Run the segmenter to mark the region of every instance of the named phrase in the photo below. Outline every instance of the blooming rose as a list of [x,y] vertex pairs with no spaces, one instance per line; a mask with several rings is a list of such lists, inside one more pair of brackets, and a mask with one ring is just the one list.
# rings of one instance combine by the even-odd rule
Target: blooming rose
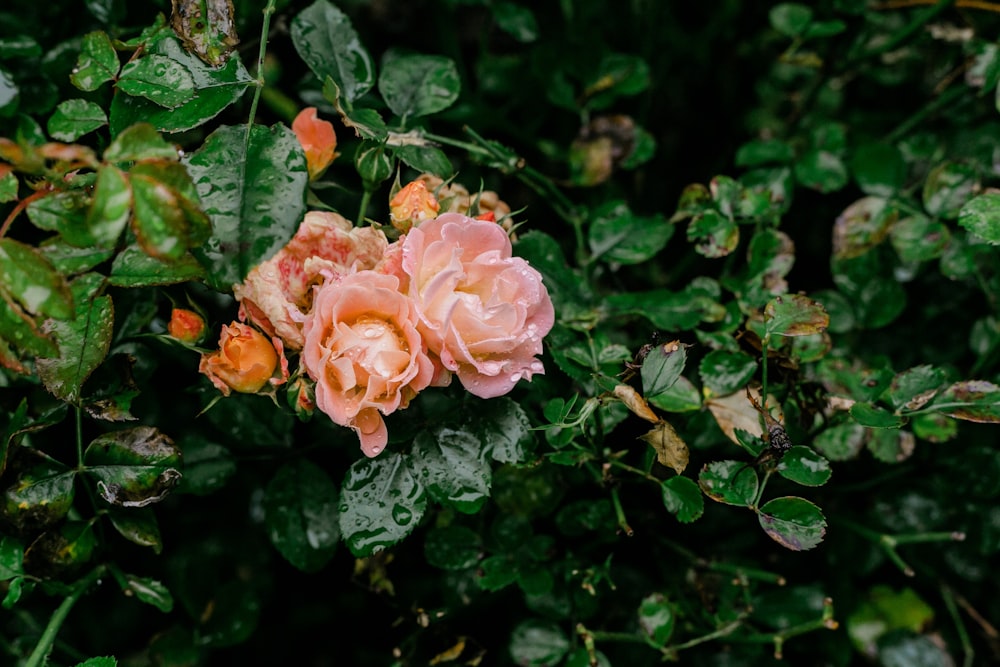
[[270,381],[274,386],[282,383],[289,377],[281,343],[276,339],[272,342],[254,328],[238,322],[223,326],[217,351],[202,356],[199,368],[226,397],[233,390],[243,393],[257,393]]
[[168,322],[167,329],[169,335],[174,338],[185,343],[192,344],[197,343],[204,333],[205,329],[205,320],[197,313],[187,309],[177,308],[173,308],[170,321]]
[[508,393],[519,379],[530,379],[534,373],[544,373],[542,365],[534,356],[542,352],[542,339],[554,324],[554,309],[540,274],[520,258],[512,257],[511,244],[503,228],[494,223],[448,213],[412,229],[403,240],[401,269],[404,275],[405,289],[416,304],[420,319],[420,328],[429,350],[438,356],[444,368],[455,372],[466,389],[477,396],[488,398]]
[[397,277],[366,270],[328,281],[315,290],[312,309],[303,322],[304,343],[301,360],[309,375],[316,381],[315,394],[316,405],[338,424],[353,428],[358,434],[362,450],[370,458],[385,449],[388,437],[382,416],[407,406],[412,397],[431,383],[434,378],[434,368],[417,328],[418,315],[412,301],[400,292]]
[[313,181],[320,176],[337,156],[336,149],[337,141],[334,129],[331,123],[318,119],[316,107],[307,107],[300,112],[293,121],[291,129],[301,144],[306,157],[309,180]]
[[270,334],[280,337],[291,350],[303,347],[302,320],[310,304],[313,286],[322,282],[325,276],[337,277],[356,270],[371,269],[381,260],[388,246],[388,241],[381,231],[371,227],[357,228],[337,213],[312,211],[307,213],[297,232],[288,244],[273,257],[251,270],[243,283],[234,286],[234,294],[241,303],[241,314]]
[[404,233],[412,227],[437,216],[440,206],[434,195],[430,193],[424,181],[415,180],[400,189],[390,201],[390,221],[393,227]]

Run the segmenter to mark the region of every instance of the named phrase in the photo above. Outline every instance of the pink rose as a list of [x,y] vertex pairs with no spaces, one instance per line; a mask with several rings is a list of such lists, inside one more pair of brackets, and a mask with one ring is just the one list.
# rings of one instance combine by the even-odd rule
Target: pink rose
[[241,303],[241,317],[246,317],[270,334],[280,337],[290,349],[297,350],[303,347],[301,323],[312,297],[312,287],[322,282],[327,275],[336,277],[358,270],[370,269],[381,260],[388,246],[388,241],[381,231],[371,227],[356,227],[337,213],[312,211],[307,213],[298,230],[288,244],[273,257],[251,270],[243,283],[234,286],[234,294]]
[[418,316],[413,302],[400,291],[397,277],[368,270],[350,274],[327,282],[315,290],[312,309],[303,322],[302,332],[304,339],[301,359],[309,375],[316,381],[315,404],[336,423],[353,428],[358,434],[363,452],[368,456],[375,456],[385,448],[388,436],[382,416],[407,406],[414,395],[429,385],[434,377],[434,368],[417,328]]
[[507,394],[517,381],[545,371],[535,356],[542,352],[542,340],[554,324],[554,309],[540,274],[520,258],[512,257],[511,243],[502,227],[492,222],[479,220],[448,212],[413,229],[404,238],[401,268],[408,283],[404,288],[416,304],[420,317],[420,329],[431,352],[438,355],[444,368],[455,372],[465,388],[479,397],[488,398]]

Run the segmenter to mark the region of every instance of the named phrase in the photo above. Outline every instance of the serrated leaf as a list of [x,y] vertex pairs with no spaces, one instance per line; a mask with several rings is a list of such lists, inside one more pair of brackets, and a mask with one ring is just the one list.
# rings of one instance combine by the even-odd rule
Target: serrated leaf
[[414,440],[413,458],[410,463],[414,475],[419,479],[433,499],[460,512],[472,514],[478,511],[489,497],[492,475],[483,443],[474,433],[445,426],[441,426],[430,430],[420,431]]
[[1000,192],[991,191],[973,198],[965,203],[960,210],[958,218],[958,224],[973,234],[993,245],[1000,245]]
[[340,529],[338,521],[338,492],[335,485],[321,468],[304,459],[282,465],[265,489],[263,504],[265,515],[264,521],[271,543],[295,567],[306,572],[315,572],[322,568],[333,556],[340,537]]
[[666,480],[661,483],[661,493],[664,505],[668,511],[676,516],[677,520],[683,523],[690,523],[700,518],[704,510],[704,499],[698,484],[689,478],[678,475]]
[[828,461],[822,456],[808,447],[802,446],[793,446],[784,453],[777,468],[778,473],[783,477],[804,486],[820,486],[826,483],[833,474]]
[[985,423],[1000,423],[1000,387],[990,382],[977,380],[953,383],[937,396],[929,406],[935,411],[962,420]]
[[76,278],[69,286],[76,306],[72,319],[61,320],[51,319],[44,324],[43,331],[55,339],[59,349],[59,357],[38,358],[37,369],[40,377],[48,390],[62,400],[73,403],[79,400],[83,384],[90,375],[104,359],[110,346],[113,329],[114,313],[111,297],[97,294],[104,284],[105,278],[99,274],[89,273]]
[[436,147],[425,145],[404,145],[406,146],[391,147],[391,153],[407,165],[420,172],[433,174],[445,179],[449,178],[455,173],[451,162],[445,153]]
[[656,396],[665,392],[673,386],[680,377],[686,363],[686,346],[677,341],[672,341],[663,344],[655,345],[646,355],[640,370],[643,395],[649,400]]
[[411,465],[406,456],[389,451],[376,458],[356,461],[348,470],[341,488],[340,519],[341,534],[351,553],[358,557],[369,556],[395,544],[411,533],[420,521],[427,507],[427,496],[423,484],[411,473]]
[[458,97],[461,85],[459,74],[453,60],[444,56],[409,54],[391,50],[383,56],[381,73],[378,78],[378,88],[388,107],[398,116],[403,118],[424,116],[444,110],[453,104]]
[[373,61],[363,46],[347,15],[326,0],[317,1],[295,16],[291,21],[290,32],[293,43],[301,58],[322,82],[329,76],[335,81],[349,103],[353,103],[368,91],[375,84],[375,70]]
[[129,95],[142,97],[161,107],[173,110],[196,97],[194,78],[189,70],[182,64],[167,57],[152,53],[130,61],[123,66],[116,85],[119,90]]
[[666,412],[688,412],[700,409],[702,405],[701,392],[692,382],[682,375],[673,385],[665,391],[648,398],[648,402],[654,406]]
[[30,313],[66,320],[74,315],[74,295],[65,280],[37,250],[25,244],[3,236],[0,240],[0,288],[18,302]]
[[178,147],[164,139],[153,125],[147,122],[138,122],[118,132],[113,140],[104,151],[103,158],[105,162],[130,163],[136,161],[158,159],[176,161],[179,156]]
[[74,141],[80,137],[107,124],[107,117],[102,108],[95,103],[82,99],[72,99],[61,102],[47,122],[47,130],[52,137],[61,141]]
[[203,279],[206,270],[190,254],[186,254],[177,261],[164,261],[148,255],[137,245],[127,247],[115,257],[109,279],[111,285],[123,287],[142,287],[173,284]]
[[213,230],[210,239],[194,252],[207,270],[209,283],[219,291],[228,291],[232,285],[242,281],[250,269],[271,256],[284,246],[294,233],[304,215],[308,174],[305,157],[296,136],[287,127],[277,125],[270,129],[254,125],[247,142],[246,127],[224,126],[212,133],[198,151],[184,159],[206,213],[211,217]]
[[754,469],[744,462],[733,460],[724,460],[706,464],[700,472],[698,483],[701,489],[709,498],[725,504],[749,507],[753,505],[759,485],[758,475]]
[[604,261],[622,264],[636,264],[648,260],[661,251],[673,234],[674,227],[663,216],[650,216],[646,217],[634,215],[624,201],[611,201],[600,206],[593,211],[588,234],[588,243],[594,257],[601,257]]
[[815,505],[799,497],[783,497],[774,499],[764,504],[758,511],[758,519],[761,526],[769,537],[790,550],[797,551],[812,549],[823,540],[826,530],[826,522],[821,510]]
[[822,304],[803,295],[794,294],[776,297],[765,306],[764,313],[766,334],[790,337],[811,335],[825,331],[829,324],[830,319]]
[[180,480],[181,451],[171,439],[154,427],[139,426],[108,433],[96,438],[88,445],[84,454],[85,472],[97,481],[97,491],[107,503],[124,507],[143,507],[163,500]]
[[107,34],[103,32],[92,32],[83,36],[81,52],[70,76],[70,81],[78,88],[85,91],[94,91],[104,83],[113,80],[118,74],[120,65],[117,54]]

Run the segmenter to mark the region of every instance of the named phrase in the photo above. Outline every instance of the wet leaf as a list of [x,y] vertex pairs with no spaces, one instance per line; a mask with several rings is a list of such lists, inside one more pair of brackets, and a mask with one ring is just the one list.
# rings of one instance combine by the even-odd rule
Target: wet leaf
[[103,32],[92,32],[84,35],[80,52],[76,64],[70,76],[70,80],[74,86],[85,91],[94,91],[104,83],[113,80],[118,74],[120,65],[117,54],[107,34]]
[[97,490],[107,503],[124,507],[143,507],[163,500],[180,480],[181,451],[165,434],[150,426],[139,426],[108,433],[94,439],[87,447],[84,454],[85,472],[97,481]]
[[907,423],[907,418],[893,413],[883,408],[872,403],[859,401],[854,403],[849,410],[851,417],[860,425],[871,428],[899,428]]
[[704,500],[698,484],[689,478],[678,475],[666,480],[661,483],[661,493],[664,505],[669,513],[674,514],[680,523],[690,523],[700,518],[704,510]]
[[765,503],[758,511],[758,520],[765,533],[781,545],[793,551],[811,550],[822,541],[826,532],[826,521],[820,509],[812,503],[804,499],[796,497],[780,497]]
[[918,410],[931,400],[946,381],[946,375],[943,369],[927,364],[911,368],[896,375],[887,391],[887,398],[895,409]]
[[445,179],[449,179],[454,175],[455,171],[450,160],[444,152],[435,147],[427,145],[404,145],[391,148],[390,152],[402,162],[420,172],[430,173]]
[[733,460],[725,460],[712,462],[704,466],[699,475],[698,483],[702,491],[711,499],[729,505],[752,507],[759,487],[758,475],[754,469],[744,462]]
[[890,237],[892,245],[902,262],[915,262],[928,261],[942,256],[951,242],[951,233],[946,225],[937,220],[920,215],[916,215],[898,221],[890,228]]
[[0,537],[0,581],[7,581],[13,578],[24,574],[23,563],[23,557],[24,547],[18,540],[11,536],[4,536]]
[[393,452],[387,452],[377,458],[356,461],[348,470],[341,489],[340,520],[341,533],[351,553],[358,557],[369,556],[397,543],[414,530],[425,512],[427,504],[426,491],[418,479],[413,476],[407,456]]
[[219,291],[228,291],[232,285],[242,281],[250,269],[277,252],[293,235],[305,213],[305,194],[308,182],[306,161],[300,145],[291,130],[281,125],[269,129],[254,125],[248,141],[245,127],[224,126],[212,133],[199,150],[185,159],[205,210],[211,218],[213,230],[211,239],[195,252],[207,270],[209,283]]
[[958,217],[962,208],[980,188],[978,174],[976,168],[970,164],[954,162],[944,162],[930,171],[924,184],[923,193],[924,208],[932,216],[947,219],[953,219]]
[[640,438],[654,448],[657,455],[657,460],[660,464],[673,469],[678,475],[686,469],[689,459],[689,451],[686,444],[669,423],[662,420]]
[[152,548],[154,553],[160,554],[163,546],[157,520],[151,508],[130,508],[124,509],[112,508],[107,515],[116,530],[126,539],[135,544]]
[[150,54],[130,61],[123,66],[116,85],[119,90],[129,95],[142,97],[161,107],[176,109],[196,96],[194,78],[184,65],[167,57],[155,54]]
[[751,379],[757,369],[757,360],[742,352],[730,352],[723,350],[713,350],[704,357],[699,365],[699,374],[704,385],[704,392],[707,397],[724,396],[734,393],[743,388]]
[[239,42],[236,27],[232,0],[172,0],[171,26],[182,42],[186,50],[196,55],[209,66],[218,67],[226,61]]
[[166,586],[157,580],[150,578],[140,577],[126,573],[124,577],[125,583],[123,592],[127,595],[134,596],[140,601],[150,605],[165,613],[169,613],[173,608],[173,598]]
[[325,81],[328,76],[332,78],[348,102],[352,104],[368,91],[375,84],[375,68],[372,59],[362,44],[347,15],[326,0],[317,0],[313,4],[295,16],[291,21],[290,32],[293,43],[300,56],[320,81]]
[[378,89],[389,108],[398,116],[403,118],[423,116],[441,111],[452,105],[458,97],[461,83],[454,61],[442,56],[411,54],[390,50],[383,56],[381,73],[378,78]]
[[650,397],[647,401],[654,406],[666,412],[687,412],[701,409],[701,393],[695,385],[682,375],[670,388],[665,391]]
[[828,459],[835,461],[846,461],[857,457],[865,443],[866,429],[858,423],[845,423],[830,427],[817,435],[813,441],[813,446]]
[[4,492],[4,516],[20,528],[36,529],[52,524],[66,516],[70,509],[74,498],[74,480],[77,473],[57,461],[39,455],[37,463],[32,464],[19,474],[16,479]]
[[428,532],[424,544],[424,553],[428,563],[435,567],[451,571],[463,570],[475,566],[479,561],[482,555],[481,537],[474,530],[456,524],[433,529]]
[[993,245],[1000,244],[1000,192],[994,191],[989,191],[970,200],[963,205],[958,215],[958,224],[973,234]]
[[94,103],[83,99],[72,99],[61,102],[47,122],[47,128],[50,135],[57,140],[71,142],[86,134],[107,124],[107,117],[101,107]]
[[93,243],[99,246],[113,248],[129,220],[132,212],[132,191],[128,180],[123,171],[110,164],[102,164],[98,171],[93,198],[86,219],[86,227]]
[[282,465],[265,489],[263,504],[265,515],[264,521],[270,541],[286,560],[300,570],[307,572],[315,572],[321,569],[333,556],[340,537],[340,529],[338,519],[338,492],[335,485],[321,468],[304,459]]
[[802,446],[793,446],[784,453],[777,468],[778,473],[783,477],[804,486],[820,486],[826,483],[833,474],[828,461],[822,456],[808,447]]
[[65,280],[37,250],[27,245],[4,236],[0,241],[0,289],[17,301],[30,313],[48,316],[59,319],[70,319],[73,315],[73,295]]
[[197,95],[173,109],[163,107],[145,98],[128,95],[115,95],[112,100],[109,117],[112,136],[116,135],[135,122],[146,122],[152,124],[157,130],[167,132],[180,132],[195,128],[214,118],[226,108],[237,101],[254,81],[238,57],[230,57],[221,68],[210,67],[194,56],[185,51],[178,41],[171,37],[156,42],[150,49],[152,53],[166,58],[184,67],[191,76]]
[[111,285],[123,287],[141,287],[173,284],[198,280],[205,276],[205,269],[189,253],[184,255],[178,261],[168,261],[149,256],[137,245],[131,245],[115,256],[109,279]]
[[489,454],[493,460],[503,463],[519,463],[525,461],[534,449],[535,441],[528,416],[518,404],[505,396],[475,403],[477,419],[475,420],[476,434],[483,443],[483,451]]
[[600,257],[607,262],[630,265],[640,263],[653,257],[662,249],[673,234],[673,226],[664,218],[660,216],[645,217],[634,215],[624,201],[616,200],[605,203],[593,210],[588,235],[588,243],[594,257]]
[[845,209],[835,221],[833,232],[833,255],[835,259],[848,259],[862,255],[883,241],[887,236],[892,225],[898,216],[897,211],[888,205],[887,200],[877,197],[865,197],[853,203]]
[[765,331],[768,336],[776,335],[789,337],[811,335],[825,331],[829,324],[830,319],[822,304],[803,295],[793,294],[776,297],[767,304],[764,311],[765,323]]
[[413,473],[426,489],[431,498],[460,512],[472,514],[477,512],[489,498],[492,474],[483,442],[471,432],[446,426],[440,426],[431,430],[420,431],[414,440],[413,457],[410,462]]
[[695,250],[700,254],[709,258],[717,258],[726,256],[736,248],[739,242],[739,229],[733,220],[713,210],[709,210],[704,213],[694,217],[689,224],[687,230],[687,240],[695,245]]
[[525,667],[553,667],[561,662],[569,650],[571,644],[557,624],[539,619],[527,619],[516,626],[512,633],[509,648],[510,654],[516,664]]
[[962,420],[985,423],[1000,423],[1000,387],[990,382],[977,380],[954,383],[938,395],[929,406],[937,412]]
[[640,370],[643,395],[648,399],[665,392],[675,384],[683,371],[686,360],[686,347],[676,340],[659,345],[655,345],[646,355]]
[[19,306],[0,294],[0,337],[6,340],[17,350],[23,354],[45,357],[53,357],[58,355],[58,348],[52,337],[45,334],[35,319],[29,315]]
[[77,278],[69,285],[76,307],[73,319],[61,320],[49,319],[42,330],[56,339],[60,356],[37,359],[37,369],[40,377],[48,390],[62,400],[73,403],[80,398],[83,383],[104,359],[109,349],[113,331],[114,315],[113,305],[110,296],[98,295],[104,284],[104,277],[95,273],[88,273]]
[[661,593],[655,593],[646,597],[641,601],[638,611],[638,621],[640,627],[654,645],[662,647],[668,643],[673,634],[676,618],[672,604]]
[[114,139],[104,151],[103,158],[105,162],[114,163],[128,163],[144,160],[161,160],[176,161],[179,156],[178,147],[164,139],[153,125],[147,122],[138,122],[117,133]]

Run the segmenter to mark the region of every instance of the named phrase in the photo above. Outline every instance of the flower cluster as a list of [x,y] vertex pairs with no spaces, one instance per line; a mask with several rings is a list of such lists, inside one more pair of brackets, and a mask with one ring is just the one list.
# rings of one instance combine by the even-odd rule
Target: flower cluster
[[[290,379],[285,351],[299,356],[299,373],[290,388],[297,410],[320,409],[338,424],[354,429],[367,457],[383,452],[389,438],[383,416],[405,407],[425,387],[448,385],[454,376],[470,393],[486,399],[508,393],[518,381],[545,372],[537,356],[554,322],[554,309],[540,274],[524,260],[513,256],[509,233],[496,220],[494,210],[506,218],[510,209],[490,192],[478,218],[466,216],[477,205],[463,188],[423,177],[396,191],[390,203],[392,223],[402,234],[392,242],[377,227],[356,227],[336,212],[308,212],[294,236],[277,254],[255,267],[233,291],[239,303],[239,321],[223,328],[219,349],[203,356],[200,368],[223,393],[270,391]],[[458,212],[439,213],[441,206],[429,186],[445,194],[448,207]],[[329,151],[315,169],[325,168]]]

